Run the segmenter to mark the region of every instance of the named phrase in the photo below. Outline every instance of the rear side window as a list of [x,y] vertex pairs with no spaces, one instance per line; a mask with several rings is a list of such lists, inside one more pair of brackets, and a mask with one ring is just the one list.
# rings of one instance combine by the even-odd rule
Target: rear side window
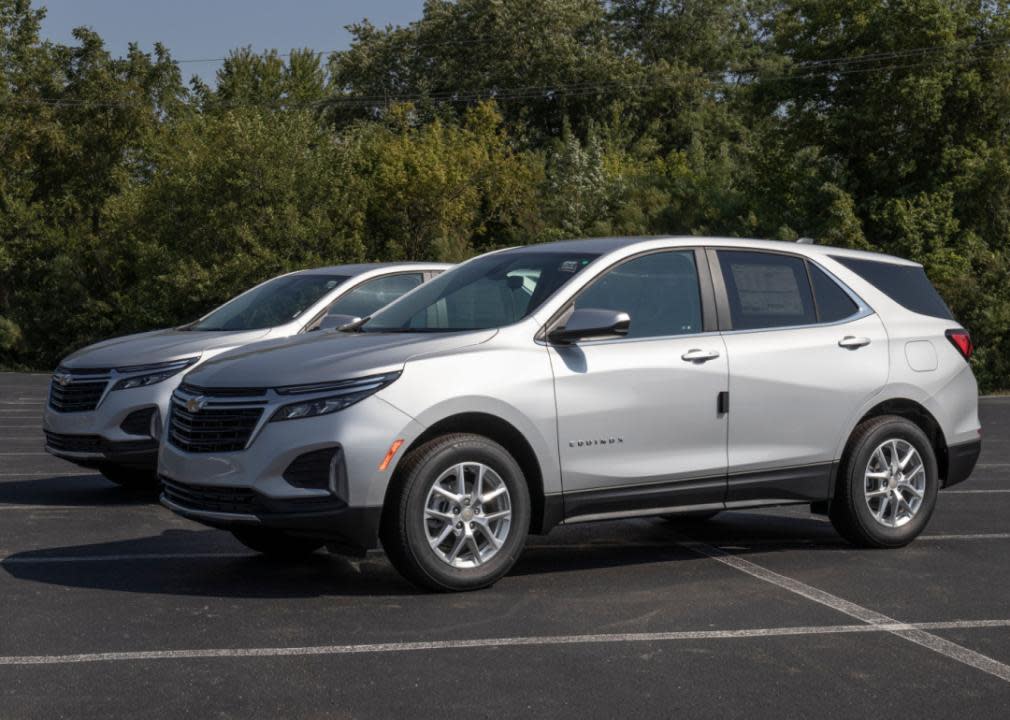
[[817,320],[811,289],[804,260],[793,256],[762,252],[719,250],[718,255],[729,301],[733,329],[758,329],[815,324]]
[[857,313],[858,306],[839,284],[813,263],[808,263],[819,319],[823,323],[829,323],[841,321]]
[[831,256],[838,262],[851,270],[896,302],[912,312],[944,319],[953,319],[952,313],[928,279],[922,267],[901,265],[891,263],[844,257]]

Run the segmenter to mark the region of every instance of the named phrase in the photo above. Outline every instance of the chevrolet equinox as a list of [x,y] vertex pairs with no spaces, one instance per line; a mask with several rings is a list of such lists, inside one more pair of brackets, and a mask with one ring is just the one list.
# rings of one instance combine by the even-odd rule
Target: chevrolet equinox
[[198,320],[183,326],[111,339],[80,349],[61,361],[52,379],[43,421],[47,452],[82,466],[98,469],[108,479],[120,485],[157,487],[156,472],[158,443],[173,390],[178,386],[181,373],[229,349],[259,341],[290,336],[316,329],[334,327],[377,310],[450,266],[441,264],[402,263],[347,265],[300,271],[273,278],[243,293]]
[[981,450],[976,383],[968,362],[973,345],[917,263],[884,255],[807,244],[693,237],[660,239],[608,238],[560,242],[492,252],[463,263],[365,319],[335,332],[233,351],[190,370],[173,396],[168,431],[159,451],[163,504],[183,516],[230,531],[249,548],[275,556],[309,553],[323,546],[358,551],[382,545],[395,568],[419,586],[439,591],[485,587],[509,572],[530,532],[544,533],[557,524],[652,515],[697,517],[740,508],[804,503],[830,518],[840,534],[861,547],[900,547],[915,539],[931,517],[939,490],[967,478]]

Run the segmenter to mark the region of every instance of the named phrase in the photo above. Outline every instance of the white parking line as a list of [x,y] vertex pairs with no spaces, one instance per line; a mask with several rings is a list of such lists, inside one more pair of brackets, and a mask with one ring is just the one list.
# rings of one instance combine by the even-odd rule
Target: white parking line
[[941,491],[941,495],[956,494],[1001,494],[1010,493],[1010,489],[1005,489],[1001,488],[999,489],[977,489],[955,490],[945,490]]
[[218,648],[154,651],[128,651],[56,655],[0,656],[0,666],[48,665],[125,661],[248,658],[343,655],[534,646],[581,645],[586,644],[723,640],[839,634],[858,634],[883,632],[898,633],[914,632],[929,635],[925,630],[1010,627],[1010,620],[984,620],[906,624],[900,623],[821,626],[639,633],[504,637],[498,638],[288,647],[242,648]]
[[987,540],[1010,539],[1010,533],[979,533],[977,534],[937,534],[920,536],[918,540],[936,541],[957,540]]
[[875,627],[889,627],[886,631],[952,659],[990,674],[1010,683],[1010,666],[982,654],[930,633],[925,629],[908,624],[903,624],[887,616],[792,578],[785,576],[705,543],[689,540],[680,543],[685,547],[746,574],[823,605]]

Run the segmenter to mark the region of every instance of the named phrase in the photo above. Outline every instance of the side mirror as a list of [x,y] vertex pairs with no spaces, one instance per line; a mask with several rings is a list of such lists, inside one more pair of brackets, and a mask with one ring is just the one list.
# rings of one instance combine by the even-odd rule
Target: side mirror
[[323,317],[316,330],[339,330],[355,323],[362,319],[356,316],[341,314],[331,314]]
[[574,310],[562,326],[557,327],[548,334],[548,340],[552,343],[562,345],[570,344],[582,340],[624,336],[628,334],[631,320],[628,313],[611,310],[587,308]]

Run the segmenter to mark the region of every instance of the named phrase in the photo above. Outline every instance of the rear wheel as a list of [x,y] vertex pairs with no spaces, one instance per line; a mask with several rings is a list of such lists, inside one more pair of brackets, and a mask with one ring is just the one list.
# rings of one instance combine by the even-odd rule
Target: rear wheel
[[424,588],[439,591],[461,591],[488,587],[509,571],[524,547],[530,523],[530,498],[522,471],[512,456],[500,445],[485,437],[469,434],[451,434],[432,440],[409,454],[398,472],[384,512],[381,531],[383,545],[393,565],[410,581]]
[[111,464],[103,464],[98,468],[100,473],[108,480],[122,487],[138,490],[155,490],[159,487],[159,483],[156,471]]
[[257,552],[270,557],[288,559],[293,559],[305,556],[313,553],[324,545],[324,541],[288,535],[281,531],[265,528],[246,528],[232,530],[233,536],[245,546]]
[[842,460],[836,485],[836,493],[830,509],[830,518],[837,531],[850,542],[863,547],[892,548],[907,545],[923,531],[934,509],[939,485],[938,466],[933,448],[928,438],[920,428],[910,421],[898,416],[882,416],[865,421],[854,432]]

